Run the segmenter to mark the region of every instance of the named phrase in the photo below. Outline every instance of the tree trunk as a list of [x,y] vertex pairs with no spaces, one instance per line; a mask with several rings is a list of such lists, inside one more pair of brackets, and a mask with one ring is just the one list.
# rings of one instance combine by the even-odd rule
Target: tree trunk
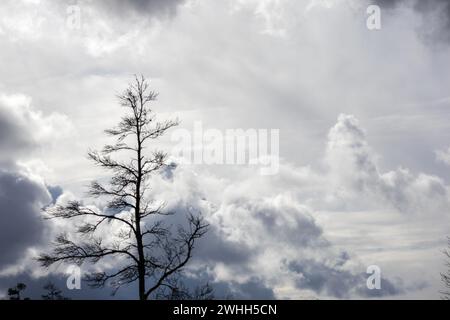
[[136,185],[136,203],[135,210],[136,232],[136,241],[138,252],[138,270],[139,296],[139,300],[146,300],[145,275],[145,259],[143,243],[142,234],[140,224],[140,215],[141,193],[142,171],[142,155],[141,132],[139,122],[140,121],[136,116],[137,125],[136,129],[137,143],[137,151],[138,171],[138,175]]

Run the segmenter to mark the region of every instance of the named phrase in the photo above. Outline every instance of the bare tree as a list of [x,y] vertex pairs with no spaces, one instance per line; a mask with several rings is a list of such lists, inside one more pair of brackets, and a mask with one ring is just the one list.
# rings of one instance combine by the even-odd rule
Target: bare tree
[[448,239],[448,249],[444,250],[444,253],[447,259],[446,266],[448,268],[446,272],[445,273],[441,273],[441,279],[445,287],[445,290],[441,292],[442,296],[442,298],[446,300],[450,300],[450,236]]
[[[142,77],[135,77],[135,81],[118,97],[121,105],[128,111],[116,128],[105,131],[116,140],[114,144],[105,146],[100,152],[90,151],[87,156],[97,165],[111,172],[111,177],[107,185],[94,180],[90,185],[89,194],[94,197],[104,197],[108,199],[107,210],[100,212],[84,205],[79,201],[72,201],[64,206],[55,206],[47,209],[49,218],[61,218],[65,219],[88,218],[76,231],[85,240],[79,241],[74,240],[66,234],[59,235],[55,240],[53,252],[49,254],[42,254],[38,259],[44,267],[60,262],[75,263],[80,265],[85,262],[95,263],[106,257],[123,258],[124,262],[113,273],[99,272],[88,274],[85,279],[92,287],[103,287],[108,283],[114,288],[113,294],[123,285],[138,281],[139,299],[145,300],[154,296],[157,289],[170,283],[172,279],[178,276],[191,258],[196,240],[206,233],[208,226],[200,216],[188,212],[185,226],[176,228],[166,222],[165,218],[175,213],[164,211],[164,205],[152,198],[149,191],[149,178],[166,166],[167,153],[159,151],[147,152],[146,148],[149,142],[161,136],[169,129],[178,125],[178,121],[169,120],[162,122],[157,121],[149,104],[157,98],[157,93],[151,90],[147,81]],[[115,234],[119,240],[108,246],[97,231],[100,226],[112,227],[113,223],[120,224],[122,228]],[[111,155],[124,152],[129,161],[116,160]]]
[[47,292],[41,296],[43,300],[68,300],[70,299],[62,295],[62,291],[55,286],[52,282],[49,282],[42,288]]

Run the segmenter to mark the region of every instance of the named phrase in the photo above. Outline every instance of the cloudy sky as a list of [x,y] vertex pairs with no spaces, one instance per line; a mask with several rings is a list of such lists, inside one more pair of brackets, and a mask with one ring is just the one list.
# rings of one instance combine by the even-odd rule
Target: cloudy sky
[[[181,121],[179,128],[192,132],[196,122],[206,129],[279,129],[279,171],[273,175],[261,175],[257,166],[190,164],[173,155],[177,167],[154,178],[154,196],[165,200],[172,209],[194,208],[202,212],[212,227],[205,240],[199,243],[196,256],[188,269],[189,282],[209,280],[219,294],[230,294],[238,298],[268,298],[287,299],[410,298],[439,299],[442,288],[439,274],[445,270],[443,253],[450,230],[450,24],[450,4],[444,0],[418,1],[296,0],[158,0],[108,1],[4,0],[0,5],[0,294],[19,281],[29,284],[28,295],[39,297],[41,285],[50,279],[65,288],[64,268],[44,270],[33,260],[37,253],[47,249],[55,234],[70,225],[42,220],[42,207],[76,198],[101,208],[103,203],[86,197],[85,188],[91,179],[101,179],[106,175],[87,160],[86,152],[108,142],[102,131],[118,122],[122,113],[116,98],[137,73],[145,75],[160,95],[154,109],[163,117],[178,117]],[[366,289],[367,267],[371,265],[378,265],[382,273],[381,291]],[[76,298],[109,298],[110,289],[94,290],[86,287],[65,293]],[[381,7],[381,30],[367,29],[368,5]],[[132,287],[119,290],[116,298],[136,298]],[[171,150],[173,143],[170,133],[155,146]]]

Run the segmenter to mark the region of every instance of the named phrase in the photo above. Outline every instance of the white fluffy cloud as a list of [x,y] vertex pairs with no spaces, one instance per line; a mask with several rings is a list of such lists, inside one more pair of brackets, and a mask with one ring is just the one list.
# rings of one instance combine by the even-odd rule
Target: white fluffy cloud
[[365,209],[376,208],[385,208],[389,204],[395,209],[410,215],[415,214],[430,215],[435,213],[440,214],[448,208],[449,200],[448,186],[441,178],[423,173],[415,174],[404,168],[386,172],[381,172],[377,165],[377,156],[369,148],[366,137],[357,120],[352,116],[340,115],[337,124],[329,131],[326,156],[326,163],[330,169],[330,184],[333,197],[343,202],[347,201],[350,205],[346,207],[356,206],[365,207]]

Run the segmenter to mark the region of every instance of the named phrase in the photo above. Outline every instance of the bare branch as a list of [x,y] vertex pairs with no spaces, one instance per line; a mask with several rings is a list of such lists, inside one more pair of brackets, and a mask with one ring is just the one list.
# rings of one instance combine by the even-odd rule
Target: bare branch
[[80,265],[86,261],[90,261],[92,263],[96,263],[102,258],[107,256],[119,254],[124,255],[132,259],[136,262],[138,262],[137,258],[126,248],[121,250],[117,249],[106,248],[102,246],[102,239],[94,238],[90,243],[83,243],[79,245],[70,240],[66,234],[60,234],[56,239],[54,243],[54,249],[52,254],[43,254],[38,257],[38,261],[45,267],[48,267],[57,262],[67,262]]
[[79,217],[91,216],[107,220],[113,220],[121,222],[125,224],[129,227],[135,232],[136,231],[134,227],[130,222],[115,215],[109,215],[98,213],[91,209],[87,207],[83,207],[78,201],[70,201],[66,206],[62,206],[58,205],[50,208],[45,212],[49,215],[49,218],[60,218],[69,219]]

